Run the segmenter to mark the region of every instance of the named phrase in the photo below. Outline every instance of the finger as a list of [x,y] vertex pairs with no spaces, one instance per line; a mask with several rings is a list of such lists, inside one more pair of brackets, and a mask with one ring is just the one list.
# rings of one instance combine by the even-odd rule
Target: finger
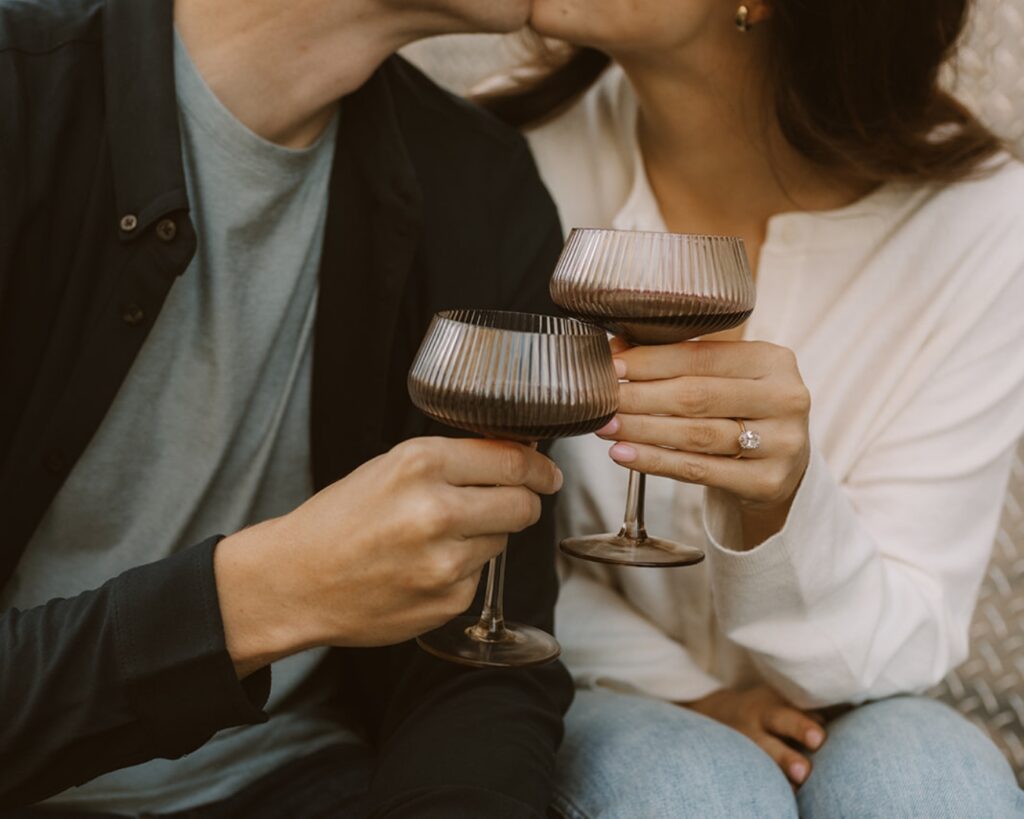
[[561,488],[563,480],[562,473],[553,461],[538,452],[530,446],[508,441],[463,439],[437,439],[446,442],[441,465],[441,473],[445,481],[455,486],[524,486],[534,492],[542,494],[552,494]]
[[482,568],[487,562],[502,552],[507,547],[507,535],[483,535],[463,540],[459,546],[457,565],[457,579],[461,582],[474,578],[478,578]]
[[610,341],[611,351],[613,355],[624,352],[632,348],[632,345],[624,338],[620,336],[614,336]]
[[617,443],[609,451],[610,457],[619,464],[647,474],[668,477],[685,482],[725,489],[749,500],[769,502],[777,500],[775,496],[785,485],[786,476],[776,459],[751,460],[677,451],[647,444]]
[[759,419],[781,415],[788,409],[778,392],[777,385],[770,382],[749,379],[706,377],[679,377],[660,381],[629,382],[620,384],[620,396],[619,411],[628,414],[668,415],[698,418],[730,418]]
[[763,725],[771,733],[779,737],[790,739],[813,751],[818,749],[825,740],[826,734],[823,728],[817,723],[798,709],[786,706],[772,708],[765,712],[763,719]]
[[450,508],[456,509],[461,519],[456,530],[464,537],[473,537],[481,535],[502,535],[521,531],[538,522],[541,512],[541,502],[539,496],[525,487],[462,487],[455,490]]
[[[691,419],[668,416],[634,415],[621,414],[612,419],[607,425],[596,433],[600,437],[617,441],[648,444],[689,452],[716,455],[734,456],[740,453],[739,438],[742,429],[734,419]],[[764,435],[765,440],[769,442],[782,438],[770,432],[775,425],[769,420],[764,420],[751,424],[746,424],[746,428]],[[754,458],[768,457],[772,454],[766,446],[753,450],[744,450],[745,457]]]
[[613,355],[626,364],[626,377],[631,381],[659,380],[681,376],[706,376],[755,379],[763,377],[778,369],[777,359],[783,358],[788,351],[775,345],[761,342],[726,341],[687,341],[675,344],[635,347],[621,352],[613,349]]
[[453,584],[446,586],[438,593],[423,601],[424,610],[421,632],[432,630],[443,625],[452,619],[466,612],[473,604],[479,585],[481,570],[477,571]]
[[413,566],[418,587],[428,595],[446,598],[461,591],[468,592],[471,584],[475,590],[483,566],[503,551],[507,542],[506,536],[482,536],[463,540],[451,539],[433,544],[419,554]]
[[810,760],[787,745],[781,740],[766,734],[754,736],[754,741],[776,762],[790,781],[797,785],[803,784],[811,770]]

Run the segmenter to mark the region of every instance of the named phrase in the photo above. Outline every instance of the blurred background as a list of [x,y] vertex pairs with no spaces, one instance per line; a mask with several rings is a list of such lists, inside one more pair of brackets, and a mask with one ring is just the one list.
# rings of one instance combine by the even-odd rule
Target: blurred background
[[[1017,454],[1002,520],[972,626],[970,658],[933,690],[932,695],[951,703],[989,733],[1008,757],[1024,787],[1024,441]],[[1024,161],[1024,0],[976,0],[975,10],[956,57],[946,68],[945,83]],[[405,49],[404,55],[453,92],[463,94],[478,83],[518,63],[524,55],[518,36],[460,35],[424,40]]]

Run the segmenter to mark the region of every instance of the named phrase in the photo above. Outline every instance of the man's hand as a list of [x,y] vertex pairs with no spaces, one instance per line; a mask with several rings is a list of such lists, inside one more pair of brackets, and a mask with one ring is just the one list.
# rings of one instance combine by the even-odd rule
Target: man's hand
[[398,643],[439,626],[465,611],[473,602],[483,565],[505,547],[508,534],[527,528],[540,518],[540,494],[554,494],[562,485],[562,475],[552,461],[526,446],[499,441],[435,438],[411,439],[365,464],[286,515],[239,532],[219,543],[215,553],[215,570],[228,647],[240,677],[278,658],[313,646],[371,646]]
[[793,707],[772,689],[766,686],[760,686],[742,691],[722,689],[698,700],[683,705],[718,721],[744,734],[751,739],[775,761],[794,785],[801,785],[810,773],[811,763],[807,757],[792,748],[793,743],[813,751],[820,748],[826,737],[826,732],[816,716]]

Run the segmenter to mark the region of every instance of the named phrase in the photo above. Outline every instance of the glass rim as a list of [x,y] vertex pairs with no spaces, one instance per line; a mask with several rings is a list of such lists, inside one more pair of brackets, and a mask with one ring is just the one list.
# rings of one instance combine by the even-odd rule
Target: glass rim
[[667,231],[626,229],[580,226],[571,228],[567,240],[577,233],[629,235],[629,234],[662,236],[668,239],[687,241],[708,240],[717,242],[741,245],[745,247],[745,243],[742,237],[732,235],[718,234],[683,233]]
[[[563,316],[486,308],[451,308],[436,312],[433,317],[433,321],[441,321],[473,328],[475,330],[514,335],[563,339],[598,337],[602,339],[608,338],[606,332],[597,325],[567,316]],[[511,320],[506,326],[495,325],[467,320],[471,316],[484,316],[500,319],[531,319],[538,320],[538,324],[545,321],[560,325],[571,332],[561,332],[512,326]]]

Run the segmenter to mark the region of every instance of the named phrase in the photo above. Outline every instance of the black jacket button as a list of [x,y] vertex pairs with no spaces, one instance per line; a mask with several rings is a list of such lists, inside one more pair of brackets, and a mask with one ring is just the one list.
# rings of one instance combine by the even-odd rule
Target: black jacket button
[[122,319],[124,323],[130,326],[139,326],[145,319],[145,314],[142,308],[136,304],[127,304],[122,307]]
[[129,233],[135,230],[138,225],[138,218],[133,214],[127,214],[121,217],[119,224],[121,231]]
[[176,237],[177,231],[176,223],[171,219],[167,218],[159,221],[156,228],[156,233],[159,239],[164,242],[170,242]]

